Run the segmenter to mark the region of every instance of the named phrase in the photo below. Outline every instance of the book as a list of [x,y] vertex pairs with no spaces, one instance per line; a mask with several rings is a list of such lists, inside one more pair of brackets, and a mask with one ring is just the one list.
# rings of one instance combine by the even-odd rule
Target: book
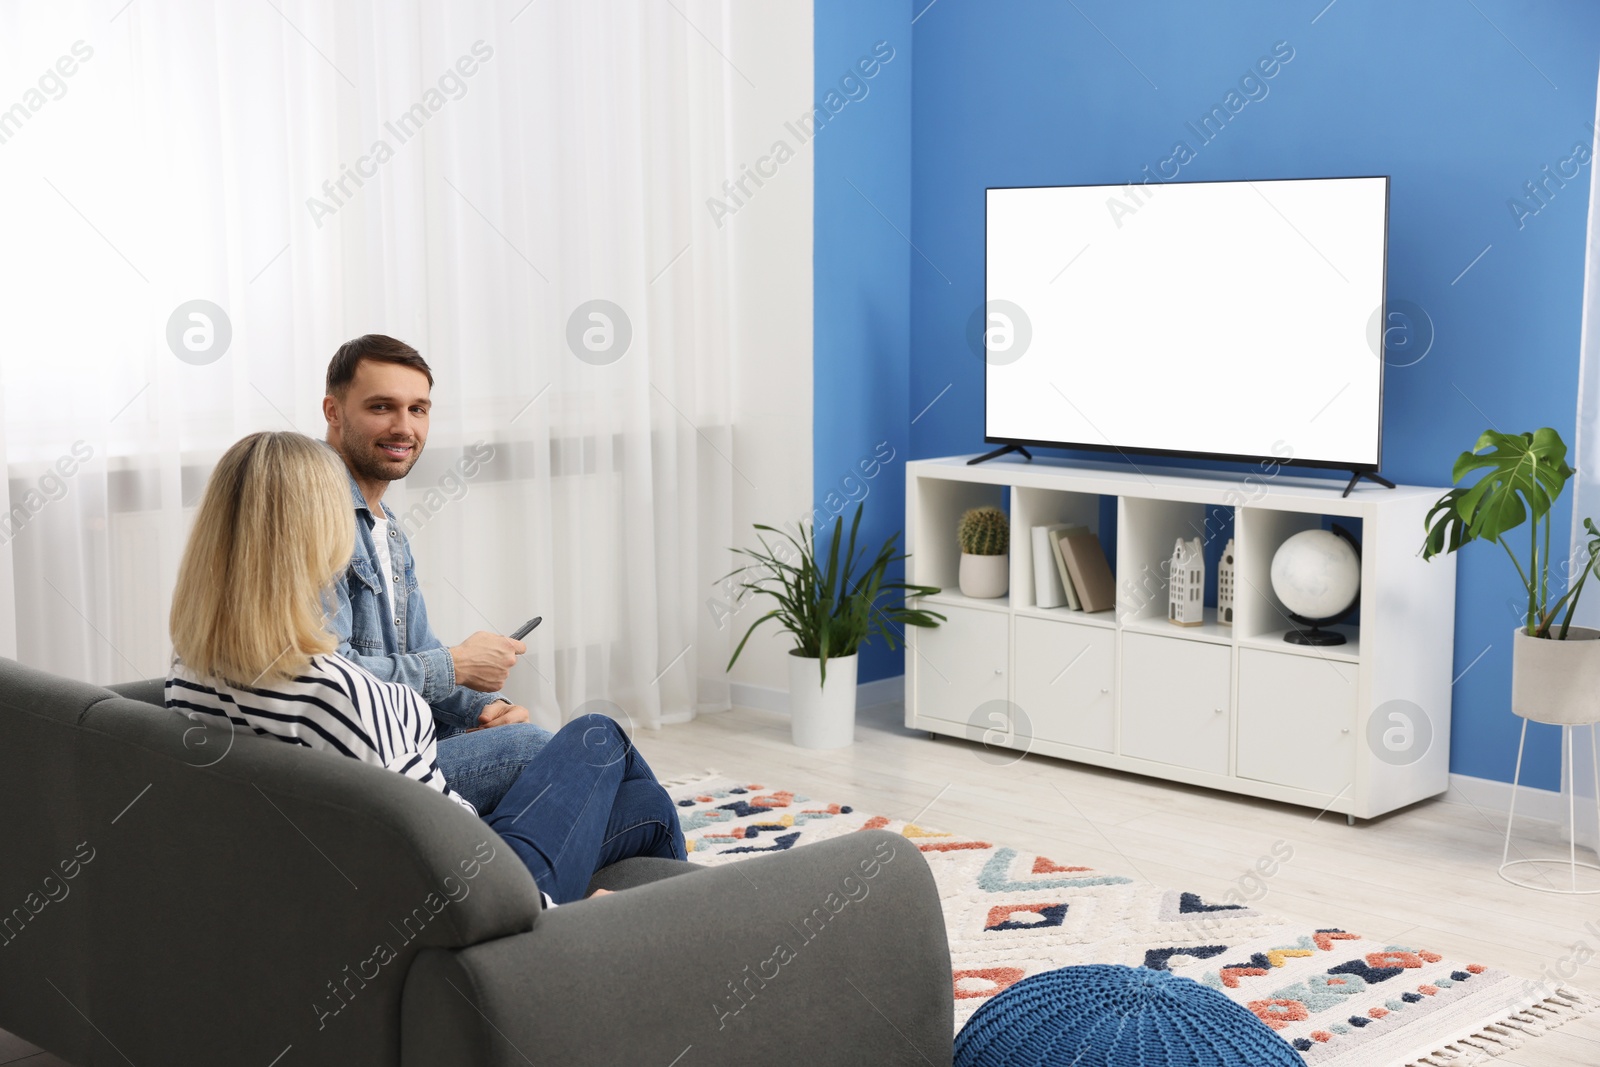
[[1063,585],[1064,571],[1054,562],[1053,535],[1055,531],[1066,528],[1068,524],[1056,523],[1047,525],[1036,525],[1031,528],[1034,572],[1036,591],[1036,606],[1042,608],[1053,608],[1065,606],[1067,601]]
[[1079,594],[1075,589],[1061,547],[1061,540],[1068,534],[1081,531],[1086,532],[1087,528],[1077,524],[1059,524],[1049,536],[1053,558],[1058,570],[1068,608],[1072,610],[1082,610]]
[[1091,613],[1112,609],[1115,605],[1115,581],[1105,554],[1097,536],[1088,530],[1067,532],[1059,538],[1060,547],[1073,586],[1085,612]]

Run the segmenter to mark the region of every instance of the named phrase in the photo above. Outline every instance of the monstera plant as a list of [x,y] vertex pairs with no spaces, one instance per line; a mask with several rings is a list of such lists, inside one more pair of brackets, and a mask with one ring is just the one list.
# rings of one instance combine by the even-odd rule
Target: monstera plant
[[[1583,520],[1589,539],[1568,570],[1568,553],[1552,553],[1552,509],[1574,472],[1566,461],[1567,448],[1558,431],[1548,427],[1530,433],[1510,434],[1485,430],[1472,451],[1460,453],[1451,476],[1456,486],[1438,500],[1426,518],[1427,534],[1423,549],[1424,559],[1455,551],[1474,540],[1498,544],[1509,557],[1527,594],[1524,631],[1529,637],[1566,639],[1586,580],[1600,560],[1600,532],[1591,518]],[[1526,555],[1519,558],[1511,534],[1526,523]],[[1477,471],[1482,475],[1474,485],[1462,485],[1462,480]]]
[[[1453,488],[1437,501],[1426,517],[1425,559],[1453,552],[1474,541],[1498,544],[1514,565],[1526,595],[1526,607],[1513,639],[1512,711],[1528,720],[1568,725],[1600,720],[1600,631],[1571,624],[1587,579],[1600,565],[1600,532],[1592,518],[1584,518],[1587,539],[1573,556],[1552,549],[1552,510],[1574,472],[1566,461],[1567,448],[1558,431],[1548,427],[1530,433],[1508,434],[1490,430],[1483,433],[1472,451],[1462,453],[1453,465]],[[1462,481],[1477,472],[1479,478],[1469,486]],[[1519,541],[1526,550],[1521,556],[1514,545]]]

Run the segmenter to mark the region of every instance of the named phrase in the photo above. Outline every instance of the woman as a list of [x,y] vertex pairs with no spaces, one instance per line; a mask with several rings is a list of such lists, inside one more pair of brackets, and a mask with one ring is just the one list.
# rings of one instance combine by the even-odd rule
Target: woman
[[[335,653],[336,639],[326,629],[325,595],[351,559],[356,530],[345,477],[332,451],[297,432],[252,434],[230,447],[210,477],[182,560],[169,619],[175,658],[166,684],[166,706],[189,715],[212,715],[293,744],[339,753],[407,775],[479,815],[469,801],[453,792],[437,766],[431,709],[412,688],[378,679]],[[633,855],[685,858],[684,840],[673,803],[622,730],[609,717],[588,714],[565,725],[523,772],[494,810],[481,816],[525,862],[548,906],[580,899],[595,870]]]

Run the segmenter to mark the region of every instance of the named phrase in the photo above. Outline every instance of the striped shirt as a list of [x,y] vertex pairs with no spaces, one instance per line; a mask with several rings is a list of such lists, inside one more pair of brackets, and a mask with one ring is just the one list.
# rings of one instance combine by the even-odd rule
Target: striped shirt
[[445,795],[476,815],[474,805],[450,788],[437,764],[435,730],[430,708],[414,690],[402,684],[380,680],[356,664],[335,654],[316,655],[294,678],[273,682],[265,688],[236,687],[197,675],[175,658],[165,686],[165,706],[193,718],[197,714],[223,718],[235,725],[286,742],[354,758],[403,774]]

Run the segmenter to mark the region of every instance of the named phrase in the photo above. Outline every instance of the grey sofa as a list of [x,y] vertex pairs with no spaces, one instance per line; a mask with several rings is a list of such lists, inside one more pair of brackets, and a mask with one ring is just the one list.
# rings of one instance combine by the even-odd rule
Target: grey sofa
[[953,1011],[950,963],[938,894],[923,856],[903,838],[877,830],[715,868],[633,859],[598,873],[594,884],[624,891],[540,913],[533,880],[501,839],[454,803],[395,773],[253,735],[207,730],[159,707],[159,684],[135,683],[120,694],[0,660],[0,1026],[76,1065],[490,1065],[832,1065],[951,1064]]

